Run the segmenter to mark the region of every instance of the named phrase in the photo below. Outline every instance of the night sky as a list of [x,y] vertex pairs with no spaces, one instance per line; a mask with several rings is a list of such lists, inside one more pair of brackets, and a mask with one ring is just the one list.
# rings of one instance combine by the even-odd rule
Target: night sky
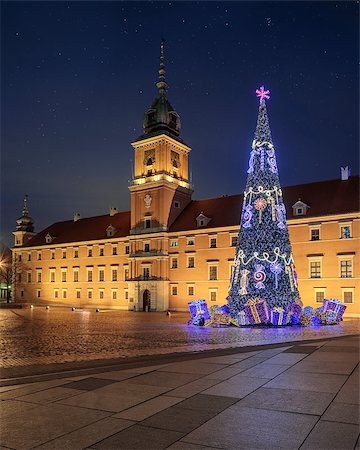
[[13,241],[11,233],[20,214],[24,194],[29,194],[29,208],[37,232],[56,221],[72,219],[73,213],[79,211],[83,217],[108,213],[109,206],[116,206],[121,210],[129,210],[128,181],[131,177],[132,142],[142,133],[143,115],[155,97],[161,36],[166,40],[165,56],[166,78],[169,85],[168,98],[181,117],[183,139],[192,149],[190,161],[195,189],[193,199],[206,198],[242,192],[245,185],[247,164],[259,106],[254,90],[262,84],[271,91],[268,110],[282,186],[338,178],[341,166],[350,165],[353,176],[359,173],[358,88],[358,2],[31,2],[2,2],[1,77],[2,110],[1,164],[2,238],[10,245]]

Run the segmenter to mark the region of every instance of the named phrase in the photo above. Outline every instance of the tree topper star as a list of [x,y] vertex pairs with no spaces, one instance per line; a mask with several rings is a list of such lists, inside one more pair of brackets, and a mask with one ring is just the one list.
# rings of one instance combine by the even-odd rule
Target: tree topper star
[[268,90],[264,90],[264,86],[261,86],[260,88],[256,90],[256,96],[260,98],[260,102],[264,99],[269,99],[270,97],[270,91]]

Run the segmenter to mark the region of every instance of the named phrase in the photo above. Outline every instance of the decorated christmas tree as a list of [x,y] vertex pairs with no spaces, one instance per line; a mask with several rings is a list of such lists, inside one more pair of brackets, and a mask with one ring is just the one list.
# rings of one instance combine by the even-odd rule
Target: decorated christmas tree
[[286,310],[291,303],[300,303],[296,274],[286,222],[286,214],[278,172],[274,146],[272,140],[266,108],[266,99],[270,99],[269,92],[262,87],[255,91],[260,101],[257,125],[250,155],[247,181],[244,195],[240,229],[228,299],[231,315],[235,317],[243,308],[245,303],[249,300],[260,298],[265,300],[270,308],[280,307]]

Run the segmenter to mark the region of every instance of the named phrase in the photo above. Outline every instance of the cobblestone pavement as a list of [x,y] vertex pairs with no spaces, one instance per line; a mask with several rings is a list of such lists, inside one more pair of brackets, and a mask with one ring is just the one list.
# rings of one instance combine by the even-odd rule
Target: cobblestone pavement
[[1,345],[0,356],[4,368],[41,364],[64,363],[102,359],[124,358],[136,356],[168,354],[176,352],[209,350],[253,345],[325,338],[360,333],[360,319],[345,320],[339,325],[323,327],[311,327],[259,328],[209,328],[189,326],[186,323],[189,317],[187,313],[175,313],[168,317],[163,313],[138,313],[123,311],[106,311],[97,313],[93,310],[84,311],[80,310],[73,311],[69,308],[52,308],[48,310],[39,307],[32,309],[0,310],[0,331]]
[[91,376],[56,374],[46,381],[0,387],[0,404],[2,423],[0,431],[0,448],[23,450],[58,450],[183,449],[225,449],[350,450],[359,449],[359,336],[308,342],[256,349],[249,347],[242,352],[235,348],[230,354],[206,358],[203,354],[186,355],[188,359],[144,367],[134,367],[124,370],[101,368]]

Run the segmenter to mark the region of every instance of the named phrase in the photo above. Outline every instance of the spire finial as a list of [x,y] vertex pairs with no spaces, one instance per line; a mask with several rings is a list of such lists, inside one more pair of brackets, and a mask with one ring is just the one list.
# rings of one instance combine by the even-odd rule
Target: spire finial
[[23,204],[22,214],[23,216],[27,216],[29,213],[27,205],[28,196],[27,193],[24,197]]
[[164,38],[161,39],[160,48],[160,55],[159,76],[159,80],[156,84],[160,94],[164,94],[168,86],[165,80],[165,75],[164,54],[164,46],[165,42]]
[[269,99],[270,97],[270,91],[264,89],[264,86],[261,86],[260,88],[256,90],[256,94],[260,99],[260,103],[262,103],[265,99]]

